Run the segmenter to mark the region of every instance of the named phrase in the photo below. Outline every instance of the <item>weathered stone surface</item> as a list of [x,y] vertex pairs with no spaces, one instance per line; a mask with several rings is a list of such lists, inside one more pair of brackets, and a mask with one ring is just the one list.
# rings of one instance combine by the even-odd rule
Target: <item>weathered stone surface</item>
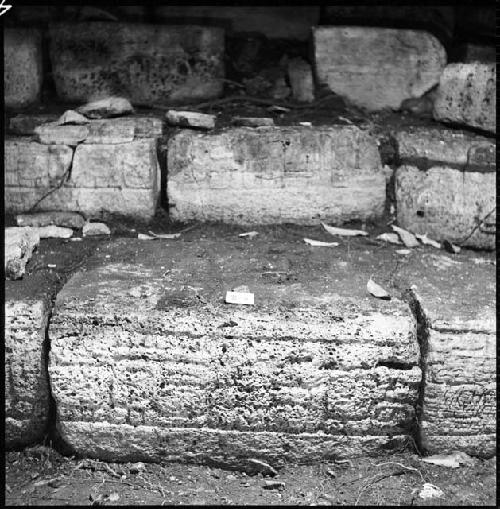
[[10,448],[25,446],[43,438],[48,423],[49,411],[49,393],[46,362],[47,348],[45,340],[48,317],[50,309],[47,298],[31,298],[15,296],[8,285],[6,289],[5,314],[5,447]]
[[297,100],[303,102],[310,102],[314,100],[314,85],[311,64],[300,58],[293,58],[288,65],[288,75],[292,91],[292,96]]
[[[92,145],[88,144],[80,144],[76,147],[74,157],[72,148],[64,145],[46,145],[19,139],[6,140],[5,209],[15,212],[25,212],[31,209],[43,196],[47,195],[37,206],[37,210],[77,211],[93,217],[102,213],[115,213],[149,219],[155,212],[159,191],[159,176],[156,152],[156,139],[144,138],[125,143]],[[48,191],[57,187],[65,175],[67,179],[61,187],[48,194]]]
[[152,116],[144,116],[138,115],[132,117],[134,124],[134,134],[136,138],[157,138],[162,136],[163,132],[163,122],[161,118]]
[[431,453],[448,453],[458,449],[472,455],[490,457],[496,454],[496,271],[493,263],[477,265],[474,261],[476,253],[466,254],[463,250],[460,255],[446,264],[437,263],[442,255],[430,254],[418,260],[413,259],[403,270],[415,274],[425,274],[417,279],[403,275],[407,281],[413,280],[417,285],[415,300],[420,309],[422,358],[422,366],[425,380],[420,419],[420,440],[423,449]]
[[198,112],[186,111],[170,110],[166,112],[166,119],[169,124],[175,126],[200,128],[207,129],[211,129],[215,127],[215,115],[199,113]]
[[[242,249],[243,239],[174,243],[144,243],[139,240],[115,241],[103,246],[85,271],[74,276],[59,294],[50,327],[51,347],[49,373],[57,410],[58,427],[66,441],[80,453],[107,459],[213,461],[234,465],[249,456],[280,463],[287,461],[309,462],[316,459],[372,452],[391,443],[401,444],[413,423],[418,386],[421,380],[415,320],[408,307],[396,299],[384,302],[367,298],[364,287],[372,265],[353,262],[346,249],[320,263],[315,251],[300,243],[289,242],[283,247],[286,257],[271,254],[268,238],[254,239],[252,248]],[[255,307],[235,306],[223,303],[226,290],[245,284],[255,295]],[[263,277],[261,269],[286,262],[297,274],[279,283]],[[108,263],[118,255],[128,263]],[[187,438],[198,441],[185,449]],[[254,436],[254,446],[244,450]],[[298,266],[308,267],[307,276]]]
[[113,119],[93,120],[89,126],[89,134],[83,143],[90,144],[114,144],[125,143],[133,141],[135,134],[135,127],[133,119]]
[[9,227],[5,229],[4,263],[5,261],[5,274],[7,279],[21,279],[25,272],[25,267],[31,257],[34,250],[38,245],[40,241],[40,236],[36,229],[28,227]]
[[8,131],[13,134],[18,135],[25,135],[30,136],[35,134],[35,128],[43,124],[56,121],[60,117],[55,114],[19,114],[11,118],[10,117]]
[[420,97],[439,82],[440,75],[446,63],[445,49],[433,35],[423,31],[351,26],[347,27],[314,27],[313,32],[317,76],[319,83],[327,84],[332,91],[346,98],[357,105],[372,110],[386,108],[399,109],[404,99]]
[[67,145],[74,146],[84,141],[89,136],[89,129],[88,125],[60,125],[56,122],[44,124],[35,128],[36,141],[46,145]]
[[70,101],[84,101],[101,98],[110,95],[122,95],[134,103],[163,104],[216,97],[222,93],[223,88],[221,79],[224,75],[224,31],[218,27],[156,25],[97,22],[53,25],[50,30],[50,50],[54,80],[59,98]]
[[56,123],[59,125],[85,125],[89,123],[89,119],[83,115],[74,110],[67,110],[57,119]]
[[451,64],[446,67],[441,75],[434,105],[434,118],[441,121],[458,123],[496,133],[496,64],[471,63],[469,64]]
[[5,106],[9,108],[23,107],[38,101],[43,77],[42,62],[41,35],[39,31],[34,29],[15,29],[5,28],[4,33],[4,88]]
[[76,228],[82,228],[85,221],[81,214],[74,212],[50,211],[46,212],[42,212],[34,214],[21,214],[16,217],[17,226],[31,226],[35,227],[42,226],[55,225],[63,227]]
[[276,223],[291,222],[316,225],[319,219],[339,223],[354,219],[374,218],[382,214],[385,202],[385,179],[375,139],[355,126],[334,126],[314,129],[299,127],[232,128],[209,134],[183,131],[172,137],[168,144],[168,170],[167,191],[173,219],[184,221],[196,220],[235,223]]
[[62,145],[49,146],[34,142],[25,138],[11,138],[5,140],[5,184],[6,188],[15,186],[27,188],[38,187],[48,188],[56,185],[71,165],[73,151],[70,147]]
[[73,230],[70,228],[63,227],[52,225],[43,226],[35,227],[41,239],[42,238],[70,238],[73,234]]
[[263,33],[269,38],[282,38],[306,41],[310,36],[310,27],[319,23],[319,6],[245,6],[241,5],[235,6],[223,5],[215,6],[199,5],[195,6],[185,5],[181,6],[175,5],[160,5],[155,8],[155,16],[159,21],[169,23],[199,23],[202,19],[204,25],[212,25],[223,26],[229,34],[244,32]]
[[156,141],[149,139],[143,139],[124,144],[108,144],[92,145],[82,144],[76,148],[73,163],[71,180],[68,185],[78,188],[109,188],[156,189],[157,175]]
[[446,240],[463,245],[479,248],[494,249],[495,245],[496,166],[495,161],[496,145],[491,139],[445,129],[414,128],[395,133],[401,164],[395,174],[395,186],[398,224],[415,233],[428,235],[437,240]]

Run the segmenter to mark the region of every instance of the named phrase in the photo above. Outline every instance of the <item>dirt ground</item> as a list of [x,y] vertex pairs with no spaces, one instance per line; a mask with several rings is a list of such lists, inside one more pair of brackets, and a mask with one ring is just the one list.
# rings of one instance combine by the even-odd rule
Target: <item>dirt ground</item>
[[[496,459],[485,460],[475,459],[474,464],[453,469],[425,463],[415,454],[405,453],[383,457],[355,459],[341,463],[324,463],[311,466],[288,466],[273,477],[265,477],[261,474],[252,475],[203,466],[175,464],[146,464],[138,463],[108,464],[93,460],[62,456],[53,449],[39,446],[19,452],[6,453],[6,505],[254,505],[424,505],[457,506],[494,506],[496,502]],[[426,482],[440,489],[444,493],[438,498],[422,499],[420,494]]]

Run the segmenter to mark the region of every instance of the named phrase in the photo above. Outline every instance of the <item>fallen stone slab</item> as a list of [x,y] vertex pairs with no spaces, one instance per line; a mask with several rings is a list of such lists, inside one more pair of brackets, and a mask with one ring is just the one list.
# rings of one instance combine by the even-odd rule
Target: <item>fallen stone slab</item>
[[398,224],[404,228],[418,234],[428,234],[431,238],[441,241],[447,240],[461,245],[485,249],[494,249],[496,244],[495,212],[496,200],[496,143],[491,139],[463,132],[442,128],[409,128],[393,133],[398,145],[398,156],[401,163],[395,174],[395,188]]
[[43,212],[31,214],[20,214],[16,216],[16,221],[18,226],[30,226],[37,227],[53,225],[78,229],[83,227],[85,220],[82,215],[76,212],[48,211],[47,212]]
[[215,126],[215,115],[206,114],[189,111],[170,110],[166,112],[166,119],[169,124],[173,126],[209,129],[213,129]]
[[[224,30],[218,27],[187,25],[159,25],[112,22],[55,23],[50,29],[50,55],[55,85],[59,98],[68,101],[87,101],[94,97],[100,98],[118,93],[135,104],[161,104],[214,98],[222,94],[224,71]],[[79,113],[87,114],[79,109]],[[160,53],[155,48],[161,48]]]
[[90,122],[88,118],[74,110],[67,110],[57,119],[56,123],[59,125],[85,125]]
[[[412,428],[419,384],[421,379],[415,320],[408,306],[397,299],[382,302],[366,294],[366,282],[374,270],[381,281],[389,278],[391,269],[382,259],[372,260],[343,246],[335,255],[319,253],[305,244],[263,234],[250,243],[235,236],[232,240],[212,238],[144,243],[136,239],[120,239],[102,245],[85,270],[73,276],[58,295],[49,330],[51,344],[49,374],[57,409],[57,426],[64,440],[80,454],[109,460],[209,462],[235,466],[252,457],[275,465],[290,461],[305,462],[378,452],[383,449],[403,446]],[[225,291],[245,284],[255,295],[254,307],[224,304]],[[282,281],[266,277],[266,267],[289,273]]]
[[313,27],[314,48],[317,78],[320,84],[327,84],[330,89],[358,106],[373,110],[379,110],[384,108],[399,109],[404,100],[421,96],[437,84],[446,62],[446,53],[444,48],[434,36],[424,31],[354,26],[324,27]]
[[30,136],[35,134],[35,128],[43,124],[58,121],[59,116],[55,114],[19,114],[10,118],[8,132],[14,134],[24,136]]
[[132,105],[128,99],[123,97],[109,96],[102,99],[91,101],[84,105],[77,108],[77,112],[91,119],[99,119],[131,114],[134,110]]
[[339,224],[354,219],[376,218],[382,215],[386,197],[386,182],[375,138],[355,126],[315,127],[297,127],[228,128],[217,133],[179,132],[169,139],[167,153],[168,176],[167,187],[171,218],[180,221],[218,221],[241,224],[258,223],[286,223],[317,224],[319,219]]
[[40,241],[40,236],[37,229],[29,227],[6,227],[4,241],[5,239],[4,253],[5,271],[6,279],[18,279],[22,278],[25,272],[25,268],[33,253]]
[[441,76],[434,104],[434,118],[440,121],[457,123],[491,132],[496,133],[496,64],[468,63],[470,64],[460,63],[447,65]]
[[6,108],[18,108],[27,106],[39,100],[43,76],[42,61],[42,44],[40,31],[33,29],[5,28],[4,35],[4,90],[5,104]]
[[422,354],[422,368],[424,375],[424,390],[421,396],[419,416],[419,441],[422,449],[432,454],[445,454],[458,450],[474,456],[493,457],[496,453],[496,274],[495,260],[493,254],[485,259],[486,263],[476,264],[477,253],[463,253],[454,257],[430,251],[422,257],[414,257],[405,264],[396,281],[404,280],[406,285],[415,284],[417,288],[408,296],[419,317]]
[[85,237],[101,235],[110,235],[111,233],[110,229],[106,224],[97,222],[87,222],[83,227],[82,235]]
[[302,58],[294,58],[289,61],[288,66],[288,76],[292,91],[293,98],[301,102],[312,102],[314,99],[314,83],[311,65]]

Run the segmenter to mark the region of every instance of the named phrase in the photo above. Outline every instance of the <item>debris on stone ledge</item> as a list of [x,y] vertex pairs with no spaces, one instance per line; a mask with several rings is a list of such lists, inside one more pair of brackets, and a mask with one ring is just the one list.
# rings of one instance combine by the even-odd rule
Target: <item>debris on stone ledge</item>
[[30,226],[37,227],[53,225],[64,227],[77,229],[82,228],[85,223],[85,220],[82,215],[76,212],[52,211],[47,212],[42,212],[30,214],[20,214],[16,216],[16,221],[18,226]]
[[305,243],[314,247],[335,247],[339,245],[339,243],[337,242],[326,242],[307,238],[303,238]]
[[367,291],[372,295],[377,298],[385,300],[390,300],[391,298],[390,294],[384,289],[370,278],[367,284]]
[[82,232],[84,237],[102,235],[110,235],[111,233],[110,229],[106,224],[98,222],[93,223],[87,222],[83,227]]
[[180,237],[182,233],[176,233],[156,234],[149,230],[148,234],[138,233],[138,239],[145,240],[169,239],[175,239]]
[[37,229],[29,227],[9,227],[5,229],[5,242],[4,249],[5,275],[6,279],[14,280],[22,278],[25,272],[25,268],[32,255],[33,252],[40,242],[40,238]]
[[367,232],[363,230],[347,229],[329,226],[322,222],[321,223],[321,224],[326,231],[332,235],[349,236],[367,236],[368,234]]
[[420,244],[418,240],[416,238],[412,233],[397,226],[393,225],[392,224],[392,229],[397,233],[405,246],[409,248],[418,247]]
[[57,125],[84,125],[90,122],[88,118],[74,110],[66,110],[61,116],[55,123]]
[[380,240],[394,244],[400,245],[401,243],[399,239],[399,236],[395,233],[382,233],[375,238],[379,240]]
[[236,126],[252,127],[271,126],[275,126],[273,118],[263,117],[260,118],[256,117],[241,117],[237,116],[232,119],[232,124]]
[[39,234],[40,238],[62,238],[67,239],[73,236],[73,231],[71,228],[61,227],[53,225],[49,225],[47,226],[43,226],[37,227]]
[[409,255],[411,252],[411,250],[407,249],[399,249],[401,250],[396,250],[396,253],[400,255]]
[[226,293],[225,302],[229,304],[254,305],[254,294],[250,292],[247,286],[242,285],[233,289],[232,291],[227,291]]
[[165,115],[167,121],[171,126],[186,127],[190,127],[204,129],[213,129],[215,126],[215,115],[205,114],[196,112],[188,111],[168,110]]
[[125,115],[132,113],[134,110],[129,100],[122,97],[111,96],[111,97],[106,98],[90,102],[76,109],[77,112],[89,118],[94,119],[106,118]]

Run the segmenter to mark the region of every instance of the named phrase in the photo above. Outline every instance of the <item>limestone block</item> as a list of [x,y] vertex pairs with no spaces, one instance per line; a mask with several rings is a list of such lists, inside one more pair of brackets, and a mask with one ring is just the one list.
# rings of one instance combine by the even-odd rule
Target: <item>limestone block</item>
[[41,35],[39,31],[34,29],[14,29],[6,28],[4,32],[4,87],[5,107],[10,108],[24,107],[38,101],[43,78],[41,44]]
[[224,31],[218,27],[156,25],[101,22],[84,22],[72,24],[64,23],[52,26],[50,30],[50,52],[56,89],[60,98],[69,101],[84,101],[98,99],[108,95],[120,95],[128,98],[132,103],[163,104],[214,98],[222,93],[223,88],[221,79],[224,75]]
[[194,6],[162,5],[155,8],[155,17],[162,22],[171,23],[202,23],[206,25],[224,26],[225,30],[230,34],[245,32],[256,32],[265,34],[269,38],[279,38],[306,41],[310,36],[311,26],[318,24],[320,12],[319,6],[245,6],[241,5],[235,6],[207,6],[200,5]]
[[85,221],[82,215],[74,212],[49,211],[51,212],[44,212],[33,214],[21,214],[16,217],[17,226],[29,226],[40,227],[52,225],[79,229],[83,227]]
[[447,240],[461,245],[494,250],[495,244],[496,167],[495,159],[496,145],[491,139],[444,129],[430,129],[422,128],[396,133],[401,164],[395,175],[395,186],[398,224],[415,233],[426,234],[437,240]]
[[5,313],[5,444],[7,448],[11,448],[25,446],[42,439],[47,430],[49,411],[49,393],[46,360],[46,330],[49,312],[49,306],[46,299],[32,299],[15,297],[8,286],[6,290]]
[[[257,444],[245,450],[252,437],[263,446],[255,457],[279,463],[290,461],[309,462],[315,459],[373,452],[391,443],[401,444],[414,423],[416,398],[421,379],[415,320],[408,307],[400,301],[379,301],[353,297],[358,287],[355,277],[365,280],[369,267],[351,265],[345,257],[345,272],[326,270],[309,247],[292,241],[282,247],[290,264],[302,263],[309,268],[307,277],[280,284],[269,283],[260,273],[270,262],[265,240],[249,253],[241,249],[241,239],[166,244],[135,242],[113,241],[103,247],[91,262],[92,269],[74,275],[58,295],[50,326],[51,347],[49,373],[53,395],[56,401],[58,427],[66,441],[81,454],[110,459],[218,462],[233,465],[255,455]],[[225,290],[239,282],[247,284],[256,297],[255,306],[232,306],[224,303]],[[128,263],[112,262],[118,253]],[[187,438],[197,441],[184,450]]]
[[440,75],[446,63],[446,51],[435,37],[425,31],[350,26],[348,27],[314,27],[313,34],[315,51],[316,71],[319,83],[327,84],[332,91],[346,98],[356,105],[372,110],[386,108],[399,109],[405,99],[420,97],[439,82]]
[[44,145],[25,138],[7,138],[5,142],[5,187],[46,188],[55,186],[60,180],[70,167],[74,151],[69,146],[61,145]]
[[214,115],[188,111],[170,110],[166,112],[166,119],[169,124],[175,126],[207,129],[211,129],[215,127],[215,122],[216,116]]
[[77,205],[73,200],[73,189],[64,186],[47,195],[50,188],[44,186],[40,187],[31,187],[17,186],[5,187],[4,195],[5,209],[15,213],[19,213],[31,211],[34,205],[39,202],[34,211],[41,211],[47,210],[70,211],[78,210]]
[[8,131],[13,134],[18,135],[25,135],[30,136],[35,134],[35,128],[43,124],[56,121],[59,117],[59,115],[53,114],[19,114],[11,118],[10,118]]
[[162,136],[163,132],[163,124],[162,119],[158,117],[137,115],[132,117],[134,124],[134,132],[135,138],[157,138]]
[[404,266],[402,277],[406,287],[416,284],[418,290],[410,293],[419,322],[423,377],[425,381],[421,398],[421,407],[418,411],[420,424],[420,440],[422,449],[434,454],[448,453],[458,450],[474,455],[490,457],[496,454],[496,270],[494,255],[483,253],[482,258],[490,263],[477,264],[477,252],[463,250],[458,257],[443,256],[435,251],[414,259]]
[[156,188],[157,176],[156,141],[149,139],[142,139],[122,144],[109,144],[91,145],[83,144],[78,146],[75,151],[71,179],[67,185],[78,188],[118,188],[147,189]]
[[7,279],[20,279],[24,275],[26,265],[30,259],[34,250],[36,249],[40,241],[40,236],[36,229],[28,227],[9,227],[5,229],[4,263],[5,261],[5,274]]
[[381,215],[385,204],[385,180],[375,139],[355,126],[336,126],[313,129],[301,127],[230,128],[217,133],[181,132],[169,139],[167,161],[168,170],[167,187],[171,218],[182,221],[222,221],[228,223],[278,223],[291,222],[316,225],[319,219],[339,223],[355,219],[375,218]]
[[133,141],[135,133],[135,129],[134,120],[126,118],[124,119],[110,119],[94,120],[89,123],[89,134],[83,143],[90,144],[114,144],[125,143]]
[[441,76],[434,104],[434,118],[440,121],[457,123],[496,133],[496,64],[468,63],[447,65]]

